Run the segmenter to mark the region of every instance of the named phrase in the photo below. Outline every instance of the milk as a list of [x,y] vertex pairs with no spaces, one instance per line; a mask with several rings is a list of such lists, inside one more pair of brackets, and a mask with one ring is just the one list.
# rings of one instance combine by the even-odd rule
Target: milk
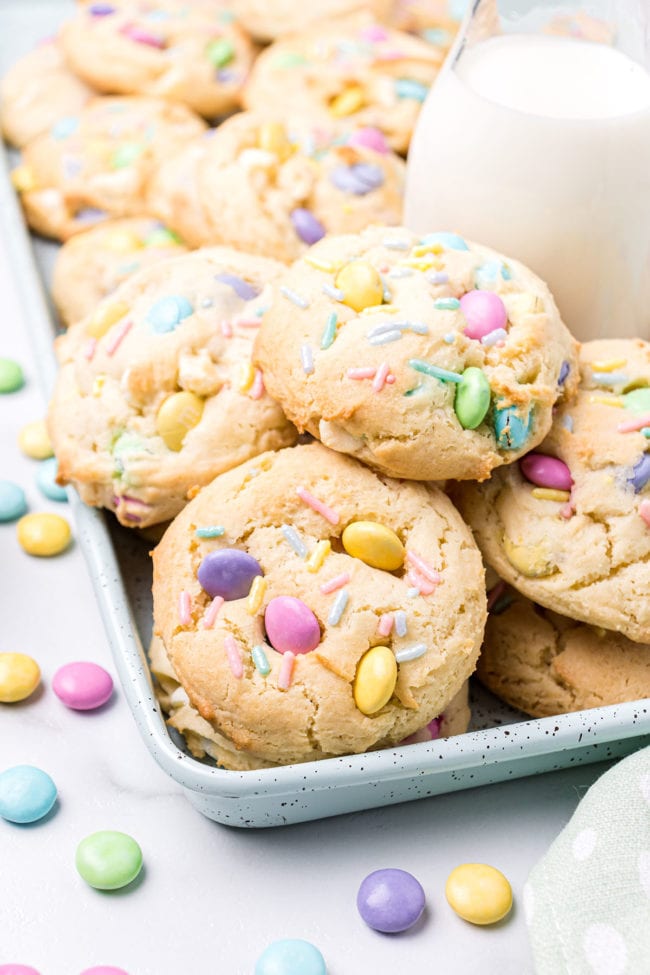
[[423,107],[409,153],[404,223],[419,233],[445,229],[489,245],[524,262],[549,283],[565,322],[581,341],[610,336],[639,336],[650,340],[650,76],[641,66],[609,46],[553,36],[515,34],[492,37],[464,50],[454,64],[446,64]]

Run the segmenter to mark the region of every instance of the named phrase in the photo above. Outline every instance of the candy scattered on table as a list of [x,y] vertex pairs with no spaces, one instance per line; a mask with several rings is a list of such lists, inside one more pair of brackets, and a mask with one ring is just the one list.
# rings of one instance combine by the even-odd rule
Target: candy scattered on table
[[502,919],[510,912],[512,905],[512,892],[510,884],[504,875],[497,869],[487,864],[467,863],[457,867],[452,871],[447,879],[445,890],[447,901],[455,912],[466,921],[478,925],[494,924]]
[[0,975],[41,975],[37,970],[30,966],[18,964],[8,964],[4,965],[0,965]]
[[113,691],[113,680],[109,673],[99,665],[91,662],[72,662],[59,668],[54,675],[52,682],[52,688],[59,699],[69,708],[75,710],[91,710],[100,707],[110,699]]
[[25,515],[21,518],[16,527],[18,540],[24,551],[31,555],[43,557],[48,557],[60,554],[67,548],[71,540],[71,531],[68,522],[61,516],[48,513],[34,513]]
[[13,703],[24,700],[32,694],[39,685],[41,676],[39,667],[35,660],[26,654],[10,652],[1,652],[0,657],[0,703]]
[[[82,971],[81,975],[128,975],[128,973],[123,969],[112,966],[96,966]],[[0,971],[0,975],[2,975],[1,969]]]
[[23,387],[25,380],[23,371],[19,363],[14,360],[0,356],[0,394],[5,394],[17,391]]
[[27,511],[27,503],[24,491],[20,486],[10,481],[2,480],[0,483],[0,522],[8,522],[16,520],[22,517]]
[[29,423],[23,426],[19,433],[18,442],[21,452],[32,459],[43,460],[53,456],[53,450],[45,422],[42,420],[37,420]]
[[319,623],[311,609],[299,598],[287,596],[280,596],[271,600],[266,608],[264,621],[268,639],[274,649],[281,653],[290,652],[297,654],[309,653],[317,647],[321,638]]
[[48,814],[56,801],[57,791],[55,784],[48,774],[35,766],[27,765],[17,765],[0,773],[0,817],[11,822],[22,824],[36,822]]
[[274,942],[268,946],[259,958],[255,966],[254,975],[326,975],[326,967],[324,959],[320,951],[312,943],[299,939],[285,939]]
[[41,493],[49,499],[54,501],[63,502],[67,502],[67,490],[56,482],[58,470],[58,462],[55,457],[44,459],[38,466],[36,476],[36,483]]
[[374,871],[365,878],[360,886],[357,896],[357,907],[362,918],[366,924],[375,930],[386,933],[397,933],[407,930],[417,922],[423,913],[425,905],[425,894],[420,882],[411,874],[401,869],[388,868]]
[[80,876],[92,887],[102,890],[113,890],[121,888],[132,882],[139,875],[143,861],[142,852],[136,841],[127,834],[117,831],[100,831],[89,835],[79,843],[76,853],[75,863]]

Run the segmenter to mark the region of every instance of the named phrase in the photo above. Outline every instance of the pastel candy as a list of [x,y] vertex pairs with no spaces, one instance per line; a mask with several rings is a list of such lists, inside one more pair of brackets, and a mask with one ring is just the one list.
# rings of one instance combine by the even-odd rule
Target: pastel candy
[[432,232],[421,238],[421,243],[425,245],[438,244],[442,247],[449,249],[467,251],[469,248],[465,240],[459,235],[448,232]]
[[327,975],[324,958],[319,950],[311,943],[300,939],[285,939],[274,942],[268,946],[258,959],[254,971],[254,975]]
[[348,144],[354,146],[361,146],[382,154],[388,153],[389,147],[384,135],[379,129],[372,127],[362,127],[354,132],[349,138]]
[[343,302],[358,312],[367,307],[379,305],[383,302],[383,286],[380,274],[371,264],[361,261],[355,261],[343,266],[335,278],[335,286],[343,292]]
[[407,745],[434,740],[439,737],[442,718],[438,717],[433,719],[425,726],[401,741],[399,745]]
[[224,548],[211,552],[204,557],[198,570],[198,580],[203,589],[212,597],[220,596],[227,601],[239,599],[248,595],[254,578],[263,575],[262,569],[256,559],[247,553],[237,549]]
[[482,290],[473,290],[462,296],[460,300],[460,306],[466,321],[464,334],[471,339],[481,340],[485,336],[498,329],[504,329],[507,323],[507,311],[503,302],[499,296],[492,291]]
[[206,50],[206,55],[208,59],[215,68],[221,68],[230,63],[233,59],[235,54],[235,50],[231,41],[226,38],[218,38],[209,43]]
[[293,147],[290,141],[285,128],[279,121],[265,123],[261,126],[258,132],[258,147],[263,150],[275,154],[282,161],[289,157],[293,151]]
[[290,651],[295,654],[302,654],[310,652],[316,648],[320,642],[321,635],[319,623],[311,609],[299,598],[287,596],[280,596],[271,600],[266,608],[264,620],[268,639],[276,651],[283,653]]
[[476,429],[483,421],[490,407],[491,391],[488,380],[484,372],[479,367],[468,367],[463,371],[461,381],[457,384],[454,405],[454,409],[459,422],[464,429]]
[[0,774],[0,817],[12,822],[24,824],[38,821],[48,814],[56,801],[57,789],[51,777],[41,769],[30,765],[20,765],[8,769]]
[[512,890],[507,878],[498,870],[490,865],[477,863],[469,863],[458,866],[450,874],[445,885],[445,892],[448,903],[459,916],[468,922],[479,925],[493,924],[501,920],[510,912],[512,905]]
[[253,300],[259,293],[259,289],[237,275],[226,272],[222,272],[215,275],[215,280],[232,288],[239,298],[245,301]]
[[388,703],[394,691],[397,679],[397,664],[394,654],[389,648],[379,645],[371,648],[363,656],[358,665],[353,687],[354,699],[357,707],[363,714],[370,715],[375,714]]
[[18,439],[19,446],[23,454],[33,459],[42,460],[53,456],[53,450],[45,422],[41,419],[27,424],[21,428]]
[[333,98],[329,105],[329,111],[334,117],[341,118],[351,115],[360,110],[366,103],[366,95],[364,89],[359,85],[351,85]]
[[512,405],[507,407],[497,407],[494,412],[494,425],[495,435],[499,448],[507,450],[518,451],[524,447],[532,430],[533,415],[532,410],[523,418],[516,407]]
[[425,100],[429,89],[428,85],[413,79],[403,78],[399,78],[394,81],[395,92],[398,98],[403,99],[412,99],[421,103]]
[[34,513],[23,516],[17,523],[16,530],[19,543],[27,554],[42,557],[50,557],[62,553],[69,545],[71,538],[71,531],[68,523],[65,519],[58,515],[47,513]]
[[88,836],[80,842],[77,848],[75,860],[76,868],[83,879],[92,887],[103,890],[113,890],[121,888],[132,882],[139,875],[143,861],[142,852],[136,841],[127,834],[117,831],[99,831]]
[[323,225],[314,215],[311,211],[305,208],[300,207],[293,209],[290,213],[290,219],[296,233],[301,240],[306,244],[311,245],[315,243],[325,235],[326,231]]
[[516,545],[505,535],[503,541],[504,552],[508,560],[517,571],[526,577],[533,578],[544,577],[552,574],[558,569],[546,548],[540,545]]
[[[83,970],[82,975],[128,975],[128,973],[123,969],[112,966],[97,966]],[[1,971],[0,975],[2,975]]]
[[127,315],[130,309],[128,305],[123,302],[112,302],[100,304],[87,322],[85,329],[87,334],[94,338],[98,339],[102,337],[108,332],[111,327]]
[[573,485],[573,480],[568,466],[560,459],[539,453],[530,453],[519,461],[520,469],[527,480],[538,487],[547,488],[563,491],[570,491]]
[[642,414],[650,411],[650,387],[642,387],[630,391],[623,396],[624,408],[634,413]]
[[37,970],[30,966],[18,964],[8,964],[4,965],[0,965],[0,975],[41,975]]
[[330,182],[338,189],[344,192],[362,196],[382,186],[384,182],[384,176],[380,167],[369,163],[354,163],[349,165],[342,164],[333,168],[329,175]]
[[113,691],[113,681],[109,673],[100,666],[91,662],[73,662],[60,667],[56,672],[52,681],[52,686],[55,693],[66,706],[75,710],[91,710],[99,707],[108,701]]
[[422,915],[425,904],[425,893],[419,881],[411,874],[401,869],[388,868],[375,871],[367,876],[360,886],[357,896],[357,907],[362,918],[372,929],[386,933],[396,933],[404,931],[413,926]]
[[194,309],[190,302],[182,295],[170,295],[158,299],[150,308],[146,318],[155,333],[162,334],[173,331],[186,318],[193,314]]
[[66,488],[58,484],[56,480],[58,472],[58,463],[55,457],[44,459],[38,466],[36,476],[36,483],[40,491],[49,499],[54,501],[67,502],[67,492]]
[[348,554],[359,559],[370,566],[388,571],[395,571],[403,565],[404,559],[404,548],[399,538],[393,530],[379,523],[370,521],[357,521],[347,526],[342,535],[342,544]]
[[199,423],[203,414],[204,400],[194,393],[187,391],[181,391],[173,394],[164,400],[158,411],[156,418],[156,428],[168,449],[177,452],[181,450],[187,433]]
[[0,356],[0,394],[5,394],[17,391],[23,386],[25,381],[23,371],[20,365],[14,360]]
[[643,490],[650,480],[650,454],[643,454],[634,466],[632,471],[632,475],[627,479],[634,489],[635,493],[639,493]]
[[10,481],[1,480],[0,483],[0,522],[8,522],[17,520],[25,514],[27,510],[27,503],[24,491],[20,486]]
[[12,703],[24,700],[34,692],[40,681],[40,669],[36,661],[26,654],[10,652],[2,652],[0,656],[0,703]]
[[144,240],[143,243],[145,247],[160,247],[164,248],[181,245],[182,241],[179,235],[174,231],[162,225],[155,228]]

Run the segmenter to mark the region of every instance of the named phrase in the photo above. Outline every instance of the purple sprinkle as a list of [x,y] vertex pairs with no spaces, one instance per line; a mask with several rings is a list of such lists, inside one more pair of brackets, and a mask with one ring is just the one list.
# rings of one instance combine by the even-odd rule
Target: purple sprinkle
[[383,185],[384,181],[384,176],[380,167],[369,163],[357,163],[349,165],[338,165],[330,172],[329,177],[332,184],[341,191],[358,195],[364,195]]
[[136,25],[126,24],[120,31],[120,33],[135,42],[159,49],[164,49],[166,46],[165,40],[161,37],[153,34],[148,31],[144,30]]
[[449,276],[447,272],[435,272],[428,276],[427,279],[429,282],[435,285],[447,283],[449,280]]
[[643,454],[632,470],[632,476],[628,478],[628,483],[632,484],[636,493],[639,494],[650,480],[650,454]]
[[101,17],[110,15],[115,12],[115,7],[106,3],[94,3],[88,9],[90,14],[95,17]]
[[236,275],[231,274],[227,272],[223,272],[215,275],[215,280],[231,287],[240,298],[245,301],[251,300],[259,295],[260,290]]
[[570,366],[569,362],[565,360],[562,364],[561,367],[558,379],[558,385],[562,386],[565,382],[570,372]]
[[80,208],[74,215],[74,219],[78,222],[83,223],[94,223],[105,219],[109,216],[107,212],[102,209],[91,207]]
[[320,240],[326,233],[325,229],[322,224],[308,209],[299,207],[291,211],[290,218],[296,233],[302,241],[309,245],[313,244]]

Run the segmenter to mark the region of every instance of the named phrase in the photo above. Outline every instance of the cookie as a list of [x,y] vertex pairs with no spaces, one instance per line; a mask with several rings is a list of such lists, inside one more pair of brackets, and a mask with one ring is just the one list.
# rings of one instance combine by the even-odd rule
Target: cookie
[[193,707],[225,738],[260,761],[284,764],[364,751],[400,742],[442,712],[474,669],[485,620],[484,573],[478,552],[451,502],[433,486],[385,480],[356,462],[314,443],[260,456],[213,480],[173,522],[154,552],[154,629]]
[[262,452],[292,444],[296,433],[268,393],[250,361],[252,339],[259,313],[270,298],[269,284],[281,267],[275,262],[217,248],[170,259],[137,272],[56,342],[60,368],[47,420],[57,460],[59,483],[72,483],[86,503],[111,509],[123,525],[140,528],[173,518],[194,494],[218,474]]
[[478,677],[492,692],[512,706],[534,717],[542,717],[650,697],[650,645],[634,643],[620,634],[579,623],[544,609],[511,590],[507,590],[494,605],[497,611],[490,614],[477,670]]
[[47,134],[32,141],[24,150],[22,164],[11,173],[14,184],[19,193],[28,224],[39,233],[64,240],[108,218],[146,214],[145,197],[148,182],[157,165],[205,129],[205,123],[183,105],[152,98],[120,97],[101,97],[92,100],[76,115],[60,119]]
[[566,616],[622,633],[635,642],[650,643],[650,438],[650,344],[641,340],[599,340],[581,346],[581,380],[577,400],[559,406],[550,433],[537,449],[515,464],[497,471],[485,485],[460,485],[456,499],[477,540],[487,563],[505,580],[537,603]]
[[485,479],[495,467],[508,463],[541,442],[551,426],[553,404],[563,393],[570,394],[577,380],[575,343],[565,327],[546,285],[522,264],[449,233],[432,233],[420,239],[406,229],[374,227],[361,234],[326,238],[312,248],[281,277],[257,340],[255,354],[269,390],[300,430],[307,430],[332,449],[351,454],[388,475],[422,480]]
[[[198,759],[213,758],[220,767],[240,771],[267,767],[277,767],[278,763],[262,760],[243,749],[237,749],[232,741],[222,734],[193,707],[186,692],[180,683],[170,663],[161,639],[154,637],[149,652],[150,665],[157,681],[156,691],[161,707],[168,717],[167,724],[183,736],[191,754]],[[398,745],[412,744],[450,737],[467,732],[471,716],[469,702],[468,681],[446,706],[444,712]]]
[[321,21],[329,23],[354,20],[365,15],[371,15],[382,21],[389,17],[394,0],[310,0],[310,3],[297,6],[293,0],[231,0],[230,6],[240,22],[251,35],[262,42],[268,42],[287,35],[306,31]]
[[326,233],[358,232],[371,223],[394,224],[401,222],[404,162],[389,149],[380,130],[364,129],[343,134],[332,126],[327,129],[302,122],[267,122],[263,116],[245,112],[233,116],[218,128],[195,140],[161,167],[150,186],[149,207],[193,245],[221,244],[291,262]]
[[99,302],[135,272],[165,259],[182,255],[186,249],[180,237],[159,221],[150,217],[135,217],[107,222],[73,237],[59,250],[54,264],[51,289],[53,301],[64,324],[69,325],[91,313]]
[[444,50],[407,34],[374,23],[360,28],[346,30],[334,26],[315,29],[277,41],[261,53],[254,65],[244,92],[244,107],[263,113],[280,113],[306,116],[313,122],[344,120],[355,126],[367,126],[381,129],[393,150],[403,153],[407,150],[420,107],[444,59]]
[[67,67],[58,43],[54,40],[48,40],[16,62],[7,72],[0,83],[1,114],[0,119],[4,138],[13,145],[20,148],[37,137],[49,131],[60,119],[78,112],[94,93]]
[[76,74],[102,93],[155,96],[184,103],[201,115],[212,118],[231,112],[238,106],[242,89],[253,59],[253,49],[250,39],[225,8],[208,3],[191,3],[181,0],[115,0],[110,4],[92,4],[78,8],[76,15],[61,28],[60,41],[69,64]]

